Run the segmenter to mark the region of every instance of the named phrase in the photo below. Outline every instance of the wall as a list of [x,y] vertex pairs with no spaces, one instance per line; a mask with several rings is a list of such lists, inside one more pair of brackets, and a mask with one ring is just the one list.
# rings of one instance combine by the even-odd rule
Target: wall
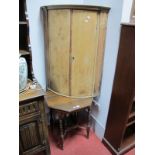
[[123,0],[116,0],[118,1],[112,0],[107,0],[103,1],[99,0],[97,1],[95,0],[90,2],[89,0],[85,0],[84,3],[86,4],[90,3],[88,4],[106,5],[111,7],[111,9],[109,13],[109,15],[107,27],[107,31],[106,42],[105,53],[104,62],[103,73],[101,89],[101,94],[98,102],[99,106],[97,107],[94,106],[92,114],[92,116],[96,122],[94,126],[96,134],[101,140],[104,134],[106,123],[109,107],[109,105],[112,89],[114,75],[118,49],[119,40],[120,32],[120,25],[122,13]]
[[46,80],[45,73],[45,69],[44,50],[44,37],[42,23],[42,19],[40,13],[40,7],[42,6],[56,4],[82,4],[83,1],[81,0],[53,0],[55,1],[49,0],[26,0],[27,5],[27,9],[29,18],[30,32],[30,40],[32,48],[32,59],[34,74],[36,78],[44,89],[45,89],[46,83],[45,78]]
[[[45,71],[44,50],[44,45],[43,34],[42,21],[40,15],[40,6],[56,4],[76,4],[97,5],[105,5],[111,7],[109,14],[107,29],[106,45],[105,50],[105,54],[103,72],[101,91],[101,94],[97,104],[100,106],[95,106],[93,107],[92,116],[94,119],[94,128],[97,135],[101,140],[103,136],[105,129],[108,112],[109,108],[109,104],[111,95],[113,81],[114,75],[117,56],[119,40],[120,30],[120,25],[122,13],[123,0],[103,0],[105,1],[97,0],[73,0],[75,1],[67,0],[57,0],[53,1],[49,0],[27,0],[27,6],[30,24],[30,39],[32,47],[32,55],[33,67],[35,76],[44,89],[45,87]],[[125,19],[124,16],[123,19]]]
[[128,23],[130,19],[130,14],[132,6],[133,0],[124,0],[123,5],[122,15],[121,22],[126,23]]

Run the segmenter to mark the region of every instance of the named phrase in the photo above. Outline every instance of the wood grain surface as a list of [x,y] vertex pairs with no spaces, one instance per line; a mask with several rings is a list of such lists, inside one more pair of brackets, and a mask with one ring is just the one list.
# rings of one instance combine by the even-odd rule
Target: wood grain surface
[[61,93],[68,94],[69,92],[69,61],[70,41],[70,10],[50,10],[48,13],[48,17],[49,45],[48,57],[47,60],[49,64],[49,67],[47,72],[50,80],[50,89],[51,87],[56,91],[57,91]]
[[96,53],[97,49],[98,37],[98,19],[97,12],[79,10],[75,10],[73,11],[72,30],[72,56],[71,56],[73,60],[72,59],[71,82],[71,95],[74,96],[92,96],[93,92],[94,73],[95,65]]
[[66,6],[52,6],[42,7],[44,14],[45,24],[46,60],[47,86],[47,90],[52,90],[64,96],[68,96],[80,98],[87,97],[91,97],[98,96],[100,92],[100,89],[102,73],[104,57],[105,42],[106,34],[106,30],[108,14],[109,9],[105,7],[99,7],[81,6],[81,10],[79,5],[77,6]]
[[98,45],[97,53],[96,62],[95,75],[94,73],[95,77],[94,90],[94,95],[97,96],[99,94],[101,85],[101,80],[103,72],[104,57],[105,49],[106,32],[107,27],[108,13],[106,12],[102,12],[99,17],[99,30]]
[[90,107],[92,103],[93,98],[79,99],[72,98],[68,97],[64,97],[56,94],[50,91],[47,91],[45,95],[45,99],[48,106],[49,107],[53,109],[54,109],[66,112],[71,112],[79,110],[84,108],[85,107]]

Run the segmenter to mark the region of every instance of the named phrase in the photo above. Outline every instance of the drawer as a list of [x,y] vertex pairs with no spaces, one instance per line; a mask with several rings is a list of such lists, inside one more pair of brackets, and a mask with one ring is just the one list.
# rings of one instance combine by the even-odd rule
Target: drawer
[[39,106],[39,102],[37,101],[32,101],[34,102],[30,102],[25,104],[21,106],[19,106],[19,114],[20,118],[22,116],[28,115],[32,113],[35,113],[40,111]]

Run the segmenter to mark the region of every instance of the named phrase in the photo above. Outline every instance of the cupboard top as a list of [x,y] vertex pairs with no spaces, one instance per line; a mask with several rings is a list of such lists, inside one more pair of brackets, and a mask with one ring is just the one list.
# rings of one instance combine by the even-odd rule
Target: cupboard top
[[[22,102],[27,100],[31,100],[35,98],[43,96],[42,97],[44,96],[44,92],[40,85],[37,83],[36,86],[36,88],[34,89],[29,88],[29,89],[19,94],[19,102]],[[31,86],[31,81],[30,84]]]
[[45,9],[49,10],[54,9],[77,9],[82,10],[80,9],[85,10],[91,10],[94,11],[92,10],[97,11],[105,11],[109,12],[110,8],[111,7],[104,6],[100,6],[86,5],[49,5],[47,6],[42,6],[41,9]]

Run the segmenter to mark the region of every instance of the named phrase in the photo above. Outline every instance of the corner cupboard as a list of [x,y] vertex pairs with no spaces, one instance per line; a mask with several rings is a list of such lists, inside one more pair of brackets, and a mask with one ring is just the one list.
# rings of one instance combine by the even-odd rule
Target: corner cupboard
[[109,8],[105,7],[70,5],[72,6],[48,6],[42,7],[44,19],[45,37],[46,53],[45,51],[46,59],[47,89],[55,92],[61,95],[75,97],[93,97],[98,95],[100,90],[100,84],[101,80],[103,63],[105,44],[107,22],[108,16]]

